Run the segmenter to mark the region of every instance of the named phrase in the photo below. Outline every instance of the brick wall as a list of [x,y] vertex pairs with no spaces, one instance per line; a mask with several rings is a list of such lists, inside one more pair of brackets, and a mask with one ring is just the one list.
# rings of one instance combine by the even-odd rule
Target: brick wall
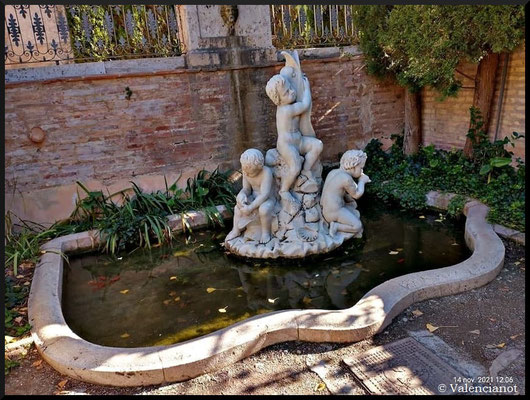
[[[110,193],[130,186],[128,181],[133,180],[148,191],[162,188],[164,175],[170,183],[182,173],[181,185],[200,168],[213,169],[219,165],[222,169],[239,167],[239,156],[247,147],[256,147],[264,151],[276,145],[275,107],[266,95],[264,88],[268,79],[282,67],[280,63],[272,66],[196,72],[183,69],[158,73],[58,79],[47,81],[6,84],[5,99],[5,150],[6,208],[27,219],[44,222],[67,217],[75,204],[77,179],[92,189],[108,188]],[[318,136],[324,143],[323,161],[338,161],[339,154],[349,148],[361,148],[373,137],[382,137],[401,132],[403,125],[403,89],[367,76],[360,56],[303,61],[303,68],[311,83],[313,96],[313,125]],[[38,145],[29,140],[28,133],[34,127],[41,127],[46,133],[45,140]],[[130,100],[126,100],[126,86],[133,92]]]
[[[441,102],[435,99],[440,95],[432,89],[423,89],[422,94],[422,118],[423,144],[433,144],[438,148],[448,149],[455,148],[463,148],[469,126],[469,108],[473,105],[474,88],[473,90],[474,81],[458,73],[458,78],[462,81],[463,87],[456,98],[448,98]],[[501,139],[515,131],[525,134],[525,45],[523,44],[510,55],[502,105],[499,102],[499,98],[503,65],[506,61],[506,56],[501,57],[496,77],[495,90],[488,132],[490,139],[494,139],[497,123],[497,114],[500,105],[501,107],[499,130],[496,138]],[[476,75],[477,65],[469,63],[463,63],[457,68],[460,72],[472,78]],[[515,149],[509,147],[517,157],[525,158],[524,139],[518,141]]]

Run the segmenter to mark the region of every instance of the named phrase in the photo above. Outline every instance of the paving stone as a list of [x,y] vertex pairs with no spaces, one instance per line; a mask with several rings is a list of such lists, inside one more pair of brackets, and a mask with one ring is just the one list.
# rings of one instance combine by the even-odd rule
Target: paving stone
[[345,363],[349,366],[354,375],[370,394],[395,394],[399,395],[410,394],[449,394],[450,390],[445,390],[457,378],[463,375],[415,340],[409,337],[386,345],[377,347],[350,358],[343,359]]

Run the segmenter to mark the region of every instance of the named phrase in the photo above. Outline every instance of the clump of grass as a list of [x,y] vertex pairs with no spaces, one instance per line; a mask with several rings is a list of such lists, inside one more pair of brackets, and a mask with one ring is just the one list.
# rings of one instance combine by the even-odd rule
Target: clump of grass
[[[112,254],[131,247],[150,247],[171,241],[171,230],[166,217],[173,214],[183,214],[193,210],[204,211],[210,224],[224,226],[223,219],[215,206],[224,205],[231,210],[235,203],[235,195],[233,187],[228,178],[230,173],[217,170],[211,172],[202,169],[195,177],[187,179],[186,186],[183,190],[177,186],[178,179],[170,187],[165,181],[165,190],[151,193],[144,192],[133,182],[132,187],[106,196],[102,191],[91,191],[80,182],[76,182],[86,196],[78,201],[74,210],[68,219],[57,222],[48,228],[38,224],[21,220],[17,224],[13,223],[13,215],[9,211],[6,217],[6,243],[5,264],[12,267],[16,276],[18,267],[22,261],[36,262],[41,254],[40,247],[43,243],[56,237],[93,229],[99,230],[105,239],[102,249]],[[19,229],[16,234],[13,227],[17,225]],[[190,225],[186,224],[186,229],[191,230]]]

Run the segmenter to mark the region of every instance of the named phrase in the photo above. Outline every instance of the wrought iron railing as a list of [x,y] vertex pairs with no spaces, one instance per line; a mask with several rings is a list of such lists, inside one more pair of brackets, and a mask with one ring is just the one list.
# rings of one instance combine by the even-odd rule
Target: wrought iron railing
[[46,65],[73,62],[98,61],[127,58],[162,57],[180,55],[179,29],[175,6],[171,5],[110,5],[106,6],[78,5],[63,6],[59,5],[15,5],[6,7],[5,20],[5,66],[18,67],[30,64]]
[[353,24],[353,10],[351,5],[271,5],[271,21],[274,46],[278,48],[316,47],[349,45],[358,43],[357,32]]

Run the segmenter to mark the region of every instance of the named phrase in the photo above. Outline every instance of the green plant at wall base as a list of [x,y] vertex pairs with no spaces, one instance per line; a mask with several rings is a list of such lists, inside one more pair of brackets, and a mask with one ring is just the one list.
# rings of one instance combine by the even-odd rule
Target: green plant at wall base
[[[507,151],[504,146],[511,145],[523,135],[513,134],[512,136],[492,142],[482,141],[476,145],[477,158],[472,160],[467,159],[461,150],[448,151],[435,149],[433,145],[422,147],[418,153],[410,156],[403,155],[399,144],[394,144],[388,153],[381,150],[381,143],[374,139],[367,145],[365,150],[368,154],[368,161],[365,169],[372,181],[367,187],[367,193],[372,193],[384,201],[396,201],[404,208],[422,209],[426,207],[425,196],[430,190],[455,193],[464,196],[476,198],[489,206],[488,220],[493,223],[498,223],[521,231],[525,231],[525,164],[517,158],[515,168],[510,165],[495,166],[487,174],[479,174],[484,165],[499,157],[511,159],[512,152]],[[462,198],[454,200],[449,213],[456,213]]]
[[[170,186],[166,182],[164,191],[145,193],[135,184],[130,188],[106,195],[101,191],[91,191],[80,182],[77,182],[85,197],[78,201],[74,210],[68,219],[57,222],[48,229],[38,224],[19,220],[19,232],[13,233],[13,217],[9,211],[6,215],[6,237],[5,266],[13,269],[16,276],[18,265],[25,261],[36,262],[42,253],[39,247],[45,242],[60,236],[98,228],[105,237],[104,250],[114,254],[126,248],[142,246],[149,247],[171,241],[171,231],[166,217],[173,214],[185,214],[191,210],[204,211],[209,223],[223,226],[223,219],[216,207],[224,204],[230,211],[235,203],[235,195],[233,187],[228,178],[231,172],[221,172],[217,169],[212,172],[201,170],[195,178],[188,178],[185,189],[177,188],[177,182]],[[192,230],[188,222],[183,218],[184,229]],[[78,192],[78,198],[82,197]]]

